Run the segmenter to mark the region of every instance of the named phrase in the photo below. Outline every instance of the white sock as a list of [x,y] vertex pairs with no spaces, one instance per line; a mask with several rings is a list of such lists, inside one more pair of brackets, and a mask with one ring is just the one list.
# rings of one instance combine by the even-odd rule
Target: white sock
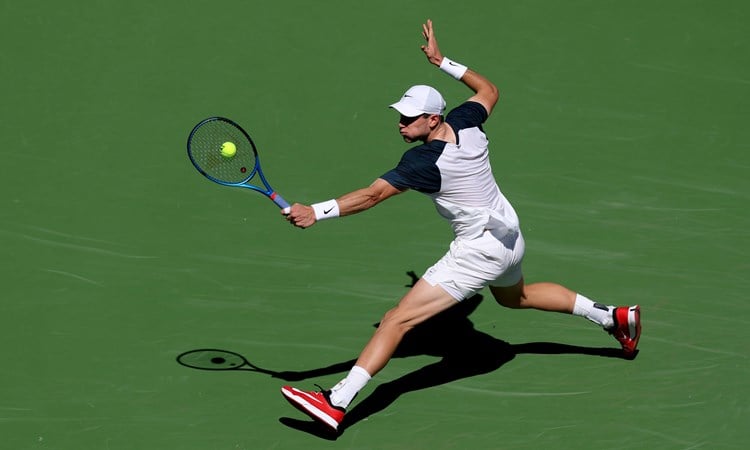
[[601,304],[593,301],[580,294],[577,294],[573,311],[573,315],[581,316],[601,326],[606,329],[612,327],[614,324],[612,313],[614,307]]
[[343,379],[331,389],[330,399],[332,404],[346,409],[357,394],[367,383],[372,378],[364,368],[355,365],[350,371],[346,378]]

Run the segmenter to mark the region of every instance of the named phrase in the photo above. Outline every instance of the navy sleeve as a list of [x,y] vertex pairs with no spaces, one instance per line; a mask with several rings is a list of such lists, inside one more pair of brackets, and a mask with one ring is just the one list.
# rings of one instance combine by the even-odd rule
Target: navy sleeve
[[455,130],[459,130],[468,128],[479,127],[487,120],[488,114],[484,106],[479,103],[471,101],[467,101],[450,111],[446,117],[446,122],[450,124]]
[[441,186],[441,175],[436,163],[445,145],[443,141],[433,141],[433,142],[415,147],[407,151],[402,157],[397,166],[380,177],[399,190],[413,189],[425,193],[434,193],[439,191]]

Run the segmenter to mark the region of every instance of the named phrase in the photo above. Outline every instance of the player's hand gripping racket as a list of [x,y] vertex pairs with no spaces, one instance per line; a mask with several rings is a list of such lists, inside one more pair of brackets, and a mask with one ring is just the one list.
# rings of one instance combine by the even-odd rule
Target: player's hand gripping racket
[[[199,172],[211,181],[227,186],[248,188],[266,195],[278,206],[283,209],[288,208],[289,204],[271,188],[262,171],[256,147],[247,132],[234,122],[228,119],[220,117],[211,117],[200,122],[194,127],[189,136],[187,144],[187,149],[190,160]],[[260,179],[262,186],[250,183],[256,176]]]

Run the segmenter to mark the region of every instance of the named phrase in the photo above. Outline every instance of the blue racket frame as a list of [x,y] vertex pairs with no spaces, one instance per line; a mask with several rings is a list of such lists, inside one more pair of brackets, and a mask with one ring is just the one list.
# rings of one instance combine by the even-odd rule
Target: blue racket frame
[[[237,123],[227,118],[216,116],[202,120],[195,126],[188,137],[187,146],[188,155],[195,168],[204,176],[208,179],[218,184],[225,186],[246,188],[260,193],[271,199],[280,209],[285,209],[290,207],[289,203],[271,187],[264,175],[261,167],[257,149],[253,141],[245,130]],[[195,160],[190,149],[190,144],[194,135],[199,128],[205,124],[214,121],[222,121],[230,124],[242,133],[250,144],[255,156],[255,164],[253,168],[245,179],[239,182],[229,182],[215,178],[204,171]],[[257,174],[265,187],[262,187],[249,183]]]

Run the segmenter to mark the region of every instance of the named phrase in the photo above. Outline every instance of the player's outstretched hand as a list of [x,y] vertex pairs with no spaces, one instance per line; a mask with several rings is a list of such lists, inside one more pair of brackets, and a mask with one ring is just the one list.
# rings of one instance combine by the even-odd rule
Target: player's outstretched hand
[[429,62],[439,67],[443,60],[443,56],[440,50],[434,33],[432,21],[429,18],[426,23],[422,25],[422,34],[426,42],[421,48]]
[[314,210],[311,206],[295,203],[290,207],[281,210],[281,214],[284,215],[287,221],[296,227],[303,228],[307,228],[316,223],[315,214]]

